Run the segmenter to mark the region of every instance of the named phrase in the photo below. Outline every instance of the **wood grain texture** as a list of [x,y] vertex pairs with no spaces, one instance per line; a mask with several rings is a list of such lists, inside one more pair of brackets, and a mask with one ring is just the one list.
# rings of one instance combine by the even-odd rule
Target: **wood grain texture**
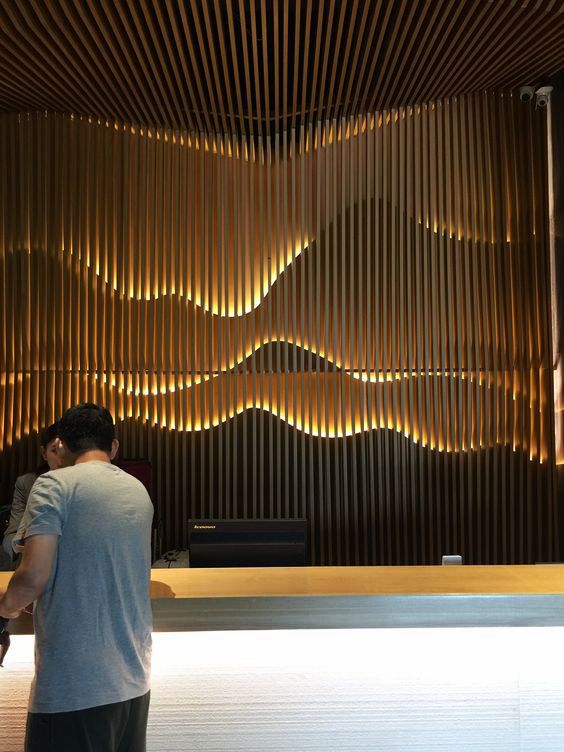
[[[508,595],[564,595],[564,566],[523,566],[401,567],[298,567],[211,569],[153,569],[151,575],[151,597],[155,599],[212,598],[239,597],[361,595]],[[5,590],[11,578],[12,573],[0,572],[0,590]]]

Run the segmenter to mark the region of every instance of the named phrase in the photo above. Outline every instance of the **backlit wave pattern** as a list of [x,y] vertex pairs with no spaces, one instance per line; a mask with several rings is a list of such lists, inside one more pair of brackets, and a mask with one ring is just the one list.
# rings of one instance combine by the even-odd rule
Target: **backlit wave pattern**
[[[267,493],[271,512],[288,516],[306,510],[311,520],[314,563],[352,562],[348,551],[362,550],[364,530],[382,531],[383,541],[407,539],[420,529],[430,552],[447,546],[442,523],[461,503],[466,511],[460,539],[476,562],[487,513],[494,515],[501,535],[508,519],[519,519],[507,535],[535,534],[548,561],[556,535],[553,383],[550,351],[546,189],[546,114],[508,94],[487,93],[312,125],[253,141],[223,133],[184,133],[108,124],[63,115],[0,115],[0,217],[0,379],[1,491],[8,498],[16,475],[36,465],[35,433],[79,400],[106,403],[118,422],[124,456],[147,457],[154,465],[155,499],[165,523],[168,546],[184,546],[188,516],[226,512],[249,517],[261,510],[259,495]],[[508,545],[506,560],[533,559],[534,546],[518,547]],[[395,517],[408,497],[418,516],[409,522]],[[526,521],[534,510],[541,510],[538,531]],[[429,555],[412,554],[412,561],[435,561]],[[398,552],[385,561],[402,563]],[[356,521],[347,533],[347,514]]]
[[[340,438],[374,429],[386,428],[396,430],[423,446],[447,452],[463,452],[503,444],[515,449],[523,444],[519,432],[507,430],[508,417],[516,426],[520,425],[517,372],[491,373],[352,374],[340,371],[322,373],[219,373],[196,377],[171,375],[165,380],[161,374],[44,374],[42,379],[58,380],[72,386],[79,400],[93,399],[108,404],[117,420],[137,419],[160,427],[190,432],[207,431],[250,409],[262,409],[307,435],[326,438]],[[17,392],[28,392],[33,376],[21,374],[0,384],[13,401]],[[530,372],[527,388],[542,389],[543,373]],[[542,446],[537,443],[529,445],[529,459],[543,460]],[[477,422],[477,405],[481,405],[487,418]],[[445,439],[440,429],[448,420],[449,430]],[[23,435],[15,435],[14,440],[19,442]]]

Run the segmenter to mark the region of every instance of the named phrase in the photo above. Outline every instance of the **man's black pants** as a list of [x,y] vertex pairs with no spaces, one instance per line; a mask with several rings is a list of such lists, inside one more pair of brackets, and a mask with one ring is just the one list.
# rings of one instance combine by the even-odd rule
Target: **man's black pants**
[[146,733],[150,696],[149,692],[143,696],[122,702],[76,711],[50,714],[46,713],[29,713],[27,721],[25,752],[146,752]]

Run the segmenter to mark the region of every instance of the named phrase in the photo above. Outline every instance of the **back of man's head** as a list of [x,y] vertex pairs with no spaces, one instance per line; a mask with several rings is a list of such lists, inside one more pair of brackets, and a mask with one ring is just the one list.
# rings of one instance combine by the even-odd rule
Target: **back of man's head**
[[77,455],[93,450],[100,450],[110,454],[112,450],[112,443],[115,438],[115,429],[113,419],[109,411],[104,407],[91,403],[83,403],[68,409],[63,415],[58,424],[58,436],[72,454]]

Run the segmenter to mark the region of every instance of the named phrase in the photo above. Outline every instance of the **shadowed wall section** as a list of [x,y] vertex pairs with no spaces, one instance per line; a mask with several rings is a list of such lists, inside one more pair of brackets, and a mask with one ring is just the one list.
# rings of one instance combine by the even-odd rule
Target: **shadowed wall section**
[[313,562],[322,564],[437,563],[442,553],[461,552],[469,563],[526,562],[555,559],[557,540],[554,470],[554,418],[549,319],[546,114],[506,93],[471,96],[309,125],[263,139],[141,128],[58,115],[0,115],[0,236],[3,306],[0,339],[1,374],[2,490],[8,496],[15,475],[35,465],[36,431],[78,400],[103,401],[116,416],[124,456],[149,456],[154,468],[154,498],[163,521],[165,548],[186,546],[186,521],[191,515],[309,517]]

